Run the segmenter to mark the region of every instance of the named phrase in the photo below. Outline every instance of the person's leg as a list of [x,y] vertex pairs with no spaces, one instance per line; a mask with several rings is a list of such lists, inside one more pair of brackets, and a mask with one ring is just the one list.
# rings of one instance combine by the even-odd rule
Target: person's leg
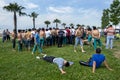
[[28,49],[30,52],[31,44],[31,40],[28,40]]
[[80,40],[80,44],[82,52],[85,52],[83,48],[83,43],[81,37]]
[[100,39],[98,40],[98,44],[101,48],[102,44],[102,43]]
[[89,63],[84,61],[79,61],[80,64],[85,66],[89,66]]
[[76,48],[78,44],[79,40],[79,38],[77,36],[75,39],[74,51],[75,52],[76,52]]
[[15,51],[15,39],[12,39],[13,48]]
[[97,46],[97,42],[95,37],[94,39],[94,43],[93,41],[94,45],[94,50],[96,50]]
[[114,36],[111,36],[110,43],[110,49],[114,48],[113,47],[113,42]]
[[58,47],[60,47],[60,38],[62,37],[58,37]]
[[37,46],[38,45],[34,44],[34,47],[32,51],[32,54],[34,54],[36,50]]
[[52,56],[45,56],[44,58],[43,56],[43,60],[47,61],[48,62],[53,63],[53,59],[56,57]]
[[88,58],[90,59],[86,62],[84,61],[79,61],[80,64],[86,66],[91,66],[89,64],[92,60],[92,58]]
[[61,35],[60,40],[60,47],[62,47],[62,39],[63,39]]
[[106,48],[107,50],[109,48],[110,38],[110,36],[107,36]]
[[42,49],[40,45],[37,45],[40,53],[42,54]]
[[20,42],[20,51],[22,51],[22,39]]
[[20,41],[18,41],[18,51],[20,51]]

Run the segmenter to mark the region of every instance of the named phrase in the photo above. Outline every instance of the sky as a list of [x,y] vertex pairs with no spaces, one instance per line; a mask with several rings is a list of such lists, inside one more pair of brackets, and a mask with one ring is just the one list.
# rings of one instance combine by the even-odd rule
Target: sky
[[[104,9],[109,8],[111,3],[114,1],[112,0],[0,0],[0,29],[8,29],[12,30],[14,28],[13,23],[13,13],[9,12],[8,12],[5,10],[3,10],[3,6],[5,6],[9,4],[9,3],[13,3],[15,2],[22,6],[26,8],[25,10],[22,10],[28,14],[35,12],[39,14],[37,18],[36,19],[36,28],[42,27],[46,28],[46,24],[45,26],[44,21],[49,20],[51,23],[50,27],[55,27],[55,24],[53,22],[56,18],[62,21],[60,22],[62,23],[66,23],[68,27],[70,23],[73,23],[74,25],[79,24],[81,24],[100,27],[101,25],[101,18],[103,10]],[[21,17],[17,15],[17,25],[18,29],[25,29],[32,28],[33,26],[32,22],[32,18],[31,18],[27,16],[23,16]],[[62,27],[61,23],[60,25],[59,23],[59,27]]]

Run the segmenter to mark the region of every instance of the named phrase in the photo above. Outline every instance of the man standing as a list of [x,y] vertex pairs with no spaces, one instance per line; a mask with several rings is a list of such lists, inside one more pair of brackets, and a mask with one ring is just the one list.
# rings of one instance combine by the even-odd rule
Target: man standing
[[83,48],[83,43],[81,38],[82,34],[81,27],[79,26],[75,33],[76,38],[75,39],[74,52],[76,52],[76,48],[79,42],[80,42],[80,47],[81,45],[82,52],[85,52]]
[[12,34],[11,32],[12,41],[13,51],[15,50],[16,44],[16,37],[17,37],[15,33],[17,31],[13,30]]
[[58,32],[58,47],[62,47],[63,42],[63,38],[64,32],[61,28]]
[[18,51],[22,51],[22,35],[21,30],[18,30],[17,38],[18,40]]
[[95,27],[94,26],[92,32],[92,36],[94,39],[94,43],[93,41],[94,46],[94,50],[96,50],[97,46],[97,42],[98,44],[101,48],[102,44],[100,40],[100,34],[99,30]]
[[107,33],[107,38],[106,49],[108,49],[109,47],[108,45],[110,44],[110,50],[111,49],[113,48],[113,42],[115,31],[115,30],[112,26],[111,24],[107,29],[106,31]]
[[34,47],[32,53],[33,55],[38,47],[40,53],[42,54],[42,48],[40,46],[40,40],[39,33],[39,29],[35,31],[34,41],[35,43],[34,42]]

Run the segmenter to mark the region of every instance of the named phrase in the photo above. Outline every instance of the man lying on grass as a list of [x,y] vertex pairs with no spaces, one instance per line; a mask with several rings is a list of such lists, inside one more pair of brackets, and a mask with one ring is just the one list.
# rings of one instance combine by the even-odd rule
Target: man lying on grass
[[91,55],[93,56],[89,59],[90,60],[86,62],[82,61],[78,62],[82,65],[92,67],[92,72],[94,73],[96,68],[99,68],[103,62],[104,64],[108,70],[112,70],[108,65],[106,61],[105,57],[102,53],[101,55],[101,49],[99,48],[96,49],[96,54]]
[[63,69],[64,66],[67,67],[71,66],[73,63],[74,62],[70,62],[69,60],[69,62],[60,57],[57,58],[53,56],[47,56],[45,55],[41,58],[38,56],[36,57],[37,59],[42,59],[48,62],[57,64],[58,67],[62,74],[65,74],[66,73]]

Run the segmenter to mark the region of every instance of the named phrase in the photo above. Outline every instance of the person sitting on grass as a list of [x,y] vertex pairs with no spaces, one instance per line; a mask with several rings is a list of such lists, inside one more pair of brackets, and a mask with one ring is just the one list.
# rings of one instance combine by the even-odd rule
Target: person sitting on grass
[[89,61],[86,62],[82,61],[78,62],[82,65],[92,67],[92,72],[95,73],[95,69],[100,67],[103,62],[104,64],[108,70],[112,70],[108,65],[104,55],[102,54],[101,53],[101,49],[99,48],[96,49],[96,54],[93,54],[91,58],[90,57]]
[[60,57],[48,56],[45,55],[41,58],[38,56],[36,57],[37,59],[42,59],[48,62],[57,64],[58,67],[62,74],[63,74],[67,73],[63,70],[63,66],[68,67],[72,65],[73,63],[74,62],[67,61],[64,59]]

